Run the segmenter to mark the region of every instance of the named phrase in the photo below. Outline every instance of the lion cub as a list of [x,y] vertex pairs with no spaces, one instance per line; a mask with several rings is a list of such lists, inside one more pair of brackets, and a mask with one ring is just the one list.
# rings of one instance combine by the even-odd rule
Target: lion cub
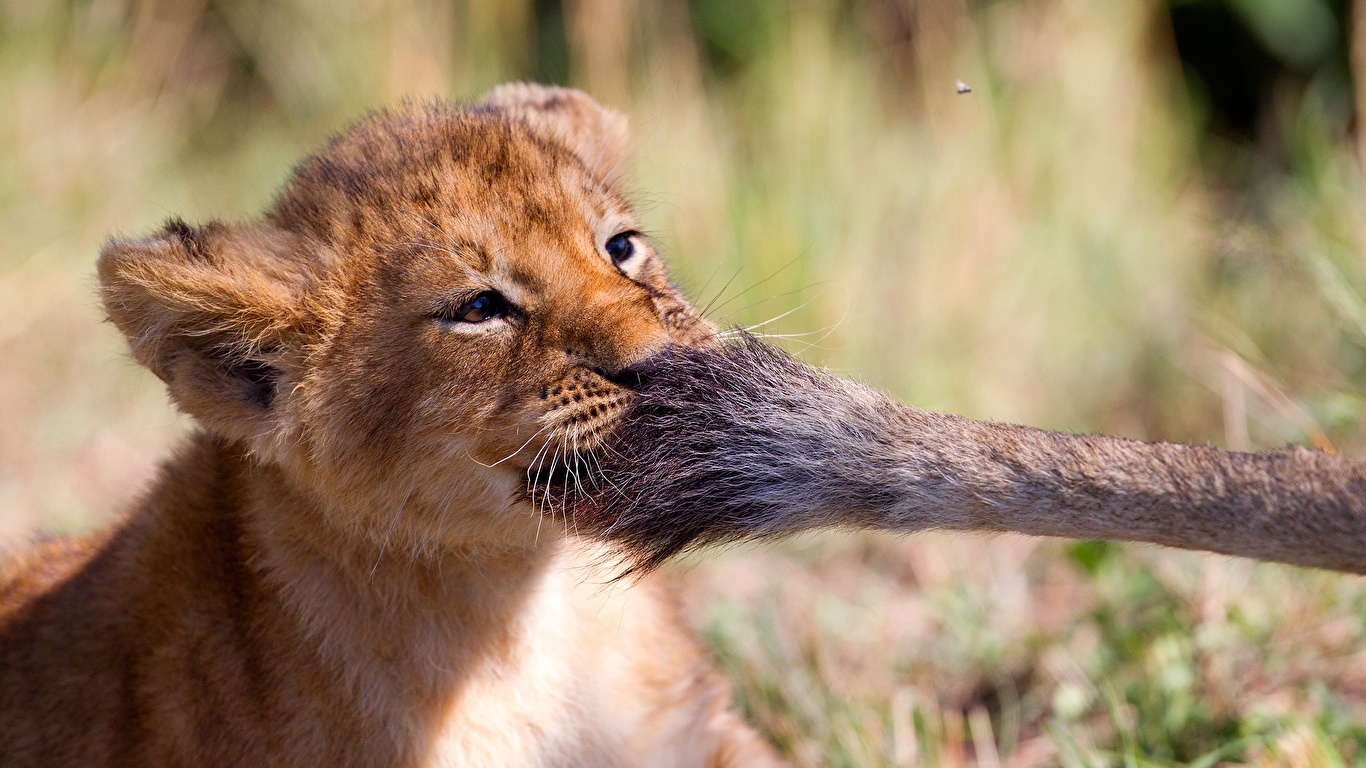
[[606,552],[565,534],[564,520],[543,519],[525,495],[528,478],[576,472],[573,456],[609,427],[631,395],[631,366],[668,345],[698,345],[713,331],[673,287],[612,181],[627,141],[624,118],[576,91],[522,84],[501,87],[474,107],[407,106],[364,119],[300,165],[262,221],[192,227],[173,220],[155,237],[110,242],[97,264],[105,307],[139,361],[165,382],[172,400],[202,426],[165,466],[141,505],[112,530],[84,540],[47,543],[22,555],[0,577],[0,765],[481,766],[750,766],[770,763],[774,754],[732,713],[727,689],[679,620],[668,592],[656,582],[615,583]]

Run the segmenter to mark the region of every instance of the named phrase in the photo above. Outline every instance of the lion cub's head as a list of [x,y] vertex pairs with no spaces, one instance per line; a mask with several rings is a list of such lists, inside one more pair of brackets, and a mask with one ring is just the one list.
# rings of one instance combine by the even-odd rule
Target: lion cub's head
[[711,329],[677,293],[613,182],[625,154],[625,119],[574,90],[511,84],[471,107],[407,106],[364,119],[300,165],[263,221],[191,227],[175,220],[153,238],[111,242],[100,255],[99,272],[105,306],[139,361],[165,381],[174,400],[212,432],[244,444],[263,468],[329,511],[335,522],[394,543],[514,541],[536,532],[538,521],[521,502],[528,475],[563,469],[575,453],[594,445],[629,397],[634,365],[671,344],[696,344]]

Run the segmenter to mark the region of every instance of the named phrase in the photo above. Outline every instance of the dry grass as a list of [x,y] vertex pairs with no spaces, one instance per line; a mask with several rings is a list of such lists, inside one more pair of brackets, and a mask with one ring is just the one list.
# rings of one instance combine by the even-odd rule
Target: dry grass
[[[961,2],[821,4],[579,0],[539,20],[530,1],[176,2],[0,0],[0,361],[0,541],[16,542],[39,527],[78,531],[102,522],[141,486],[186,423],[172,414],[155,379],[133,367],[95,308],[91,264],[104,236],[146,229],[173,213],[192,219],[246,216],[261,208],[297,156],[366,108],[408,95],[469,96],[507,78],[562,75],[633,111],[640,203],[682,282],[724,322],[762,326],[808,358],[875,383],[918,405],[1051,427],[1261,447],[1308,440],[1361,454],[1366,364],[1366,186],[1350,149],[1306,106],[1285,120],[1297,167],[1254,189],[1218,189],[1201,171],[1195,124],[1158,6],[1136,3],[1001,0],[968,13]],[[803,765],[1210,765],[1227,760],[1291,766],[1366,765],[1366,588],[1356,579],[1152,549],[928,536],[902,540],[828,535],[755,552],[727,552],[685,569],[689,604],[754,720]]]

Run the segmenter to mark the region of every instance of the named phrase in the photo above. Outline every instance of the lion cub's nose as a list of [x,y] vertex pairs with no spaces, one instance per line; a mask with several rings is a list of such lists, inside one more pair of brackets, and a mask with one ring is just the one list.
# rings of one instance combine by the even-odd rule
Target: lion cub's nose
[[618,369],[614,371],[608,371],[594,368],[594,372],[604,379],[613,383],[620,387],[633,391],[641,389],[645,381],[646,369],[644,365],[638,364]]

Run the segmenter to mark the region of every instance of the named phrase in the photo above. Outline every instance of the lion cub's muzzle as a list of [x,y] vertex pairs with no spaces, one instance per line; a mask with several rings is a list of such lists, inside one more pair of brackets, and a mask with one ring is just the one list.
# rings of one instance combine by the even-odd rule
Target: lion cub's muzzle
[[565,442],[566,449],[576,453],[597,448],[603,439],[610,431],[642,382],[642,373],[629,368],[613,372],[584,368],[576,368],[562,380],[543,389],[541,397],[545,410],[541,420],[560,439]]
[[570,489],[578,489],[591,472],[594,452],[601,448],[632,400],[641,381],[640,374],[628,370],[614,372],[578,367],[558,382],[545,386],[539,397],[545,410],[539,421],[546,436],[527,469],[528,495],[544,512],[557,509]]

